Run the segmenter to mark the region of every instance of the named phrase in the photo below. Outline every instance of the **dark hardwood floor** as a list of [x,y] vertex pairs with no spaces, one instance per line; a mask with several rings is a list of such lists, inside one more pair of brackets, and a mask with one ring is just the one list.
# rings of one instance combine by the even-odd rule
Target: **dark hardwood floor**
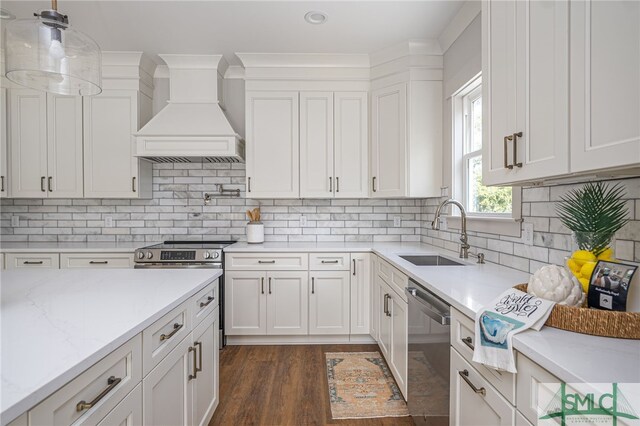
[[366,425],[377,426],[414,424],[410,417],[348,420],[332,420],[331,415],[325,366],[325,352],[378,351],[377,345],[293,345],[289,346],[227,346],[220,354],[220,403],[209,425]]

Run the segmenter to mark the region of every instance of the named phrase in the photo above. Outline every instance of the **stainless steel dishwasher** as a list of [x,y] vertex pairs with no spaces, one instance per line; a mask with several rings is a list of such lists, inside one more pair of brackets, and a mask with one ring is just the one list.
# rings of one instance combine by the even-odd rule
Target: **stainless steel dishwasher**
[[416,425],[428,425],[432,426],[449,425],[449,398],[450,334],[450,306],[445,302],[410,279],[409,287],[405,289],[408,300],[408,349],[409,353],[408,368],[408,389],[407,402],[410,413]]

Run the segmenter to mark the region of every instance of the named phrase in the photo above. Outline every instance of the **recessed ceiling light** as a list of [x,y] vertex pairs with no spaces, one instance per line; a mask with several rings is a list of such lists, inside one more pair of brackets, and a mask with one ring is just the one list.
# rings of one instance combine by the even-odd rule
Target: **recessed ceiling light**
[[10,20],[15,19],[15,16],[7,10],[5,9],[0,8],[0,19],[5,20]]
[[304,17],[307,22],[311,24],[317,25],[325,23],[328,19],[328,15],[326,13],[319,11],[309,11]]

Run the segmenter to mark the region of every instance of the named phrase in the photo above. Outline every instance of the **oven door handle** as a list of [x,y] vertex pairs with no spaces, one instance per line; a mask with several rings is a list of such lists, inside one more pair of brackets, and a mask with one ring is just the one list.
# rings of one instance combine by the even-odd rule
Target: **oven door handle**
[[406,287],[405,292],[409,301],[417,304],[421,311],[430,318],[444,326],[450,325],[450,311],[440,311],[433,305],[443,305],[443,302],[438,300],[433,296],[414,287]]

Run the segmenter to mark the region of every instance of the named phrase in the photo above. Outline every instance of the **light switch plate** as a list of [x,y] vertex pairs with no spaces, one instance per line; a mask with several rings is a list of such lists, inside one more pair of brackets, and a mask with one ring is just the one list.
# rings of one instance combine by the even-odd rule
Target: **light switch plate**
[[530,246],[533,245],[533,238],[534,228],[533,223],[525,223],[527,222],[523,223],[522,238],[523,243]]
[[104,221],[104,226],[107,227],[113,227],[113,218],[110,216],[105,216]]
[[302,215],[300,217],[299,223],[300,221],[300,226],[303,227],[307,226],[307,220],[306,216]]
[[20,225],[20,217],[16,215],[12,216],[11,217],[11,226],[14,227],[19,227]]
[[401,227],[401,218],[398,216],[394,216],[393,221],[394,223],[394,227]]

